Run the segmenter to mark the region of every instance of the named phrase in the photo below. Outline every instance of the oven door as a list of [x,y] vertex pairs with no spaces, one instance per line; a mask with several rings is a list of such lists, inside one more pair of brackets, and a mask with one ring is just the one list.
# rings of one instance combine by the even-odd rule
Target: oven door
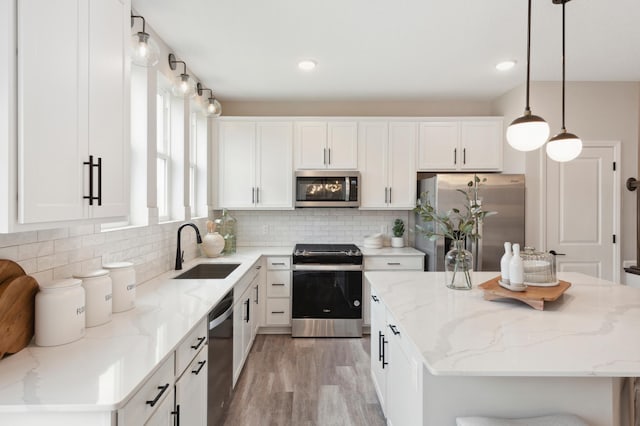
[[292,319],[362,319],[362,270],[355,271],[301,270],[297,271],[293,270],[292,301]]

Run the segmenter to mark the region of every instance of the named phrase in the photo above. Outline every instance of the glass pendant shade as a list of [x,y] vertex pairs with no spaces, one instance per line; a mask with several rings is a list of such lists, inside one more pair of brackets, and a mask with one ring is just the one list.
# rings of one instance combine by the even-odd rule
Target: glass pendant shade
[[148,33],[143,32],[139,32],[131,36],[132,52],[132,63],[139,66],[146,67],[154,67],[158,62],[158,48],[154,41],[150,37]]
[[546,150],[548,157],[557,162],[568,162],[578,157],[582,150],[582,142],[579,137],[574,134],[567,132],[565,128],[560,133],[551,138],[546,146]]
[[530,112],[526,112],[525,115],[514,120],[509,126],[506,133],[506,137],[508,142],[511,147],[519,151],[531,151],[539,148],[544,145],[548,138],[550,131],[548,123],[540,117],[535,115],[531,115]]
[[178,97],[190,97],[194,96],[196,92],[195,83],[188,74],[183,73],[177,76],[172,89],[173,94]]
[[207,116],[218,117],[220,116],[222,112],[222,108],[220,103],[217,99],[213,98],[210,98],[208,103],[206,109]]

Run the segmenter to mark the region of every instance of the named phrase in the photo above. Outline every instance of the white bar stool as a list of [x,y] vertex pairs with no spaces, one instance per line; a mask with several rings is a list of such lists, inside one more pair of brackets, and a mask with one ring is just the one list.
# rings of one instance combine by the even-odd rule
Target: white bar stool
[[536,417],[518,418],[474,417],[458,417],[456,420],[456,426],[589,426],[577,416],[569,414],[557,414]]

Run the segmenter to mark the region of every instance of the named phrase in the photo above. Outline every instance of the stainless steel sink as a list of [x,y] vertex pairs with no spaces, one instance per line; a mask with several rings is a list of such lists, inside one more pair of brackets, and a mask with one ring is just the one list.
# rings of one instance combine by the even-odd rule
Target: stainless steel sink
[[175,279],[224,279],[236,269],[241,264],[233,263],[205,263],[197,265],[174,278]]

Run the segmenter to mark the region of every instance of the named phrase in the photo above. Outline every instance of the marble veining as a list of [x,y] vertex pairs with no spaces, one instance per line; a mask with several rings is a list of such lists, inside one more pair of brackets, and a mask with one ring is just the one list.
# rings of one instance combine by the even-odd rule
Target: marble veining
[[[433,375],[512,376],[582,376],[633,377],[640,376],[640,341],[635,338],[640,320],[640,290],[576,273],[559,273],[561,279],[571,282],[572,286],[560,300],[546,305],[545,311],[537,311],[518,301],[484,301],[481,290],[475,287],[470,291],[456,291],[445,288],[443,273],[415,272],[366,272],[365,276],[423,358],[424,364]],[[495,277],[498,273],[486,272],[475,272],[473,281],[480,283]]]

